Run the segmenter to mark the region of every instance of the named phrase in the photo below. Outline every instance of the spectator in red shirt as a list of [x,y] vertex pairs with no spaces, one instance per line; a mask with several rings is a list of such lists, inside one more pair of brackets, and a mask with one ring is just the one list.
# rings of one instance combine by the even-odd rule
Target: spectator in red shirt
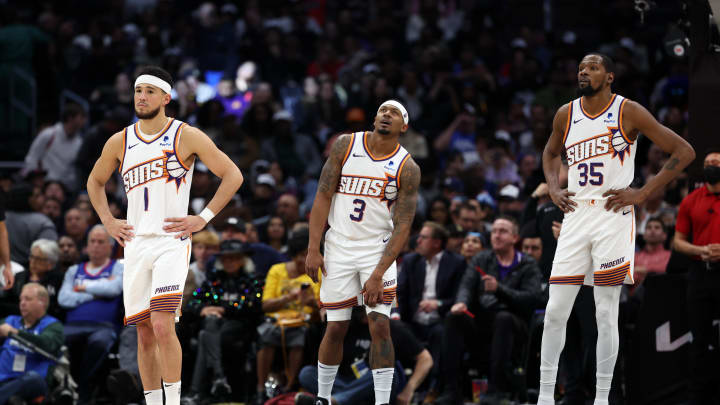
[[652,217],[646,221],[644,237],[645,241],[645,245],[643,249],[635,253],[635,288],[641,284],[648,273],[665,273],[670,256],[670,251],[664,248],[667,237],[664,224],[659,217]]
[[720,150],[708,153],[705,158],[703,172],[706,184],[692,192],[681,202],[678,214],[674,242],[674,249],[693,258],[688,277],[688,289],[687,300],[688,318],[693,338],[691,346],[690,404],[712,403],[717,387],[713,380],[710,348],[713,344],[713,321],[718,315],[717,310],[720,306]]

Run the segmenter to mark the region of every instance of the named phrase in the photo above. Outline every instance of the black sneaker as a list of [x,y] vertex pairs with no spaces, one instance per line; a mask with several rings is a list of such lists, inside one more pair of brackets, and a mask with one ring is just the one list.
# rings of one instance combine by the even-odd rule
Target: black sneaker
[[308,393],[301,392],[297,394],[296,395],[294,399],[294,404],[297,405],[316,405],[316,397]]

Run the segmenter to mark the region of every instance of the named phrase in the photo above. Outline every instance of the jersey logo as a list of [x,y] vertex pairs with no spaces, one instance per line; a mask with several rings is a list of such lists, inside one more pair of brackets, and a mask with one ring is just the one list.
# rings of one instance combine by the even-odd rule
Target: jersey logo
[[128,149],[131,149],[139,144],[140,143],[136,143],[136,144],[128,146]]
[[342,175],[338,183],[337,192],[342,194],[366,197],[377,198],[382,202],[386,202],[389,209],[397,198],[397,178],[386,173],[384,178],[379,178],[362,176],[346,175]]
[[148,182],[165,178],[167,183],[174,182],[178,191],[181,183],[185,183],[185,177],[187,170],[181,165],[173,151],[163,151],[166,156],[157,157],[141,163],[130,168],[123,174],[123,181],[126,193],[137,187],[147,184]]
[[611,142],[613,150],[612,158],[618,157],[622,166],[624,162],[625,155],[630,156],[630,145],[625,137],[619,127],[607,127],[611,130],[612,134]]
[[573,120],[573,124],[576,124],[584,119],[585,118],[580,118],[576,120]]
[[607,154],[612,154],[611,158],[618,157],[621,164],[624,163],[624,158],[630,154],[630,145],[625,138],[617,126],[607,126],[608,132],[586,139],[566,147],[566,154],[569,166],[593,158]]

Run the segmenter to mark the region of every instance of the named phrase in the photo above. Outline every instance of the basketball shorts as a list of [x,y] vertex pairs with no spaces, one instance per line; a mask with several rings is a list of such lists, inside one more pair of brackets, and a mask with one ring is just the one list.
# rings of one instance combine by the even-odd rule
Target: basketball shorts
[[125,245],[125,257],[123,279],[123,294],[125,310],[125,325],[131,325],[139,323],[149,319],[151,311],[167,312],[175,312],[178,316],[185,282],[188,272],[191,247],[191,238],[177,239],[172,236],[137,236]]
[[604,208],[605,200],[575,200],[578,204],[572,212],[565,213],[549,280],[549,284],[615,286],[634,283],[633,276],[635,244],[635,221],[633,206],[624,207],[617,212],[609,211]]
[[[344,238],[335,232],[331,237],[326,237],[324,261],[327,275],[323,277],[320,290],[320,296],[321,306],[327,310],[327,321],[343,321],[351,319],[352,307],[364,305],[364,300],[361,291],[365,283],[369,278],[382,257],[385,247],[385,243],[361,244]],[[373,307],[365,306],[366,312],[378,312],[389,317],[397,288],[397,268],[394,262],[383,274],[383,302]]]

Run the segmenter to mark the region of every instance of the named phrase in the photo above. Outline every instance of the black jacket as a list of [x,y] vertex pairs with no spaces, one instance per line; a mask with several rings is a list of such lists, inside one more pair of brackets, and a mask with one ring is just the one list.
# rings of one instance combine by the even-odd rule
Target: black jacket
[[[503,310],[507,310],[524,319],[529,319],[542,297],[541,274],[535,259],[521,253],[521,261],[501,281],[499,277],[498,259],[492,250],[486,250],[479,253],[472,258],[466,269],[461,282],[456,301],[465,303],[469,308],[471,312],[478,309],[496,312]],[[480,269],[487,274],[495,277],[498,281],[498,287],[496,293],[485,293]]]
[[[417,253],[409,253],[402,260],[403,265],[398,277],[398,287],[397,296],[401,319],[406,322],[412,321],[422,299],[426,275],[426,259]],[[460,255],[444,250],[439,264],[436,281],[436,299],[443,302],[438,308],[439,315],[443,318],[454,303],[459,284],[466,266],[464,258]]]

